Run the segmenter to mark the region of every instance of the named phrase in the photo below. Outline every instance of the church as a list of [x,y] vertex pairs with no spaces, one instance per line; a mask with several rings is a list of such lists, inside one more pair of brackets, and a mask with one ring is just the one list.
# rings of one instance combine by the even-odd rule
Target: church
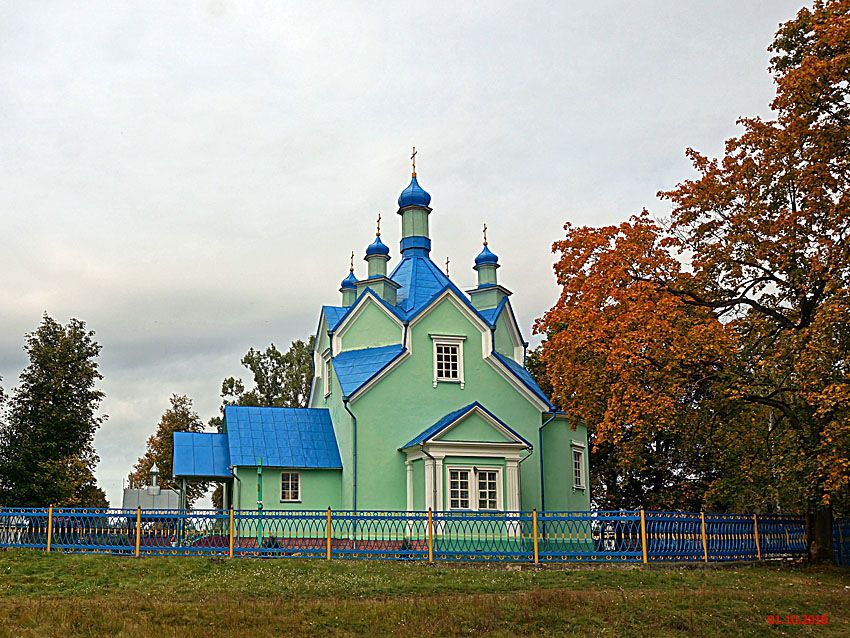
[[174,475],[177,479],[221,481],[225,484],[225,505],[244,510],[339,510],[456,511],[590,510],[587,430],[556,409],[523,365],[527,346],[514,313],[509,290],[498,282],[499,261],[484,236],[483,248],[471,264],[477,275],[477,287],[463,292],[432,260],[429,227],[431,196],[417,182],[414,150],[412,179],[397,200],[402,229],[398,261],[390,273],[391,250],[380,238],[380,221],[375,239],[365,250],[366,276],[357,278],[352,258],[350,273],[341,281],[339,304],[321,307],[313,355],[313,378],[308,408],[226,407],[222,433],[174,433]]

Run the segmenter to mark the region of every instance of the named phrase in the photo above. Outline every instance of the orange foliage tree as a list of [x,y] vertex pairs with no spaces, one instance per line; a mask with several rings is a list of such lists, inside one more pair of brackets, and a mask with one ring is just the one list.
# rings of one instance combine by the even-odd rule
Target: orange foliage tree
[[[688,149],[698,176],[660,194],[674,204],[670,225],[662,230],[643,215],[615,229],[567,229],[567,238],[553,247],[562,254],[555,268],[563,291],[558,303],[536,326],[549,337],[542,356],[558,401],[595,426],[599,442],[609,441],[626,461],[637,451],[622,443],[628,433],[661,431],[698,434],[708,428],[724,452],[716,458],[721,475],[709,484],[709,496],[735,491],[730,476],[737,477],[737,486],[806,509],[811,559],[830,560],[833,506],[847,503],[850,472],[850,197],[848,191],[850,160],[850,0],[816,2],[780,27],[772,46],[771,70],[777,86],[773,119],[749,118],[739,120],[743,133],[727,142],[723,158],[713,159]],[[678,475],[695,476],[694,466]]]

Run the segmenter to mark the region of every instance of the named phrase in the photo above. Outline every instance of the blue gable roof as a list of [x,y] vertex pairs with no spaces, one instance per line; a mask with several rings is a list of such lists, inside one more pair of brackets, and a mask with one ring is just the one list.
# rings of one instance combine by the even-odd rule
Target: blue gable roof
[[263,466],[295,468],[327,468],[334,469],[342,467],[337,443],[329,411],[323,408],[292,408],[225,406],[225,419],[231,464],[235,466],[256,466],[261,457]]
[[322,308],[325,315],[328,327],[328,331],[333,332],[339,324],[342,319],[350,308],[348,307],[343,307],[324,305]]
[[172,474],[176,477],[201,477],[210,478],[230,476],[230,459],[226,434],[212,433],[175,432],[173,436],[173,457]]
[[483,405],[476,401],[446,415],[399,449],[404,449],[425,442],[438,435],[443,431],[474,410],[479,409],[493,419],[528,447],[532,447],[530,443],[523,437],[488,410]]
[[344,397],[349,397],[380,372],[395,359],[403,353],[405,349],[401,344],[386,346],[346,351],[339,354],[332,359],[333,365],[340,383]]

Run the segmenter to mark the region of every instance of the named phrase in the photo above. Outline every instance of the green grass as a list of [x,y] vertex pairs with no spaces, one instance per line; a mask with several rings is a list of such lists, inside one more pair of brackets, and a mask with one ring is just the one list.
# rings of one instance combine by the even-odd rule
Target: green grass
[[[474,566],[286,559],[226,560],[166,557],[137,559],[94,555],[65,555],[23,550],[0,551],[0,637],[11,636],[227,637],[260,636],[516,636],[735,636],[739,635],[850,636],[850,571],[844,569],[769,566],[731,566],[711,568],[644,568],[633,566],[531,569],[496,565]],[[828,614],[829,624],[817,626],[771,627],[766,623],[767,614]]]

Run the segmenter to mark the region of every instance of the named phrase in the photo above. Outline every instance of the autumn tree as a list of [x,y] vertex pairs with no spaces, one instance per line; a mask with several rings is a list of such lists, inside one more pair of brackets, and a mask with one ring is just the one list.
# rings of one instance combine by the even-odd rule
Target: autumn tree
[[645,212],[618,226],[579,229],[566,224],[566,238],[553,246],[561,255],[554,269],[562,289],[558,302],[534,327],[547,336],[537,366],[543,364],[555,404],[588,425],[592,454],[593,497],[598,506],[614,508],[642,506],[692,509],[698,506],[716,471],[710,459],[711,422],[722,405],[711,385],[722,373],[731,348],[721,323],[707,310],[690,305],[651,282],[636,279],[635,272],[649,273],[669,279],[680,276],[681,265],[663,244],[661,229]]
[[[205,428],[204,424],[193,408],[192,400],[187,396],[173,394],[170,399],[170,408],[164,412],[157,426],[155,433],[148,438],[146,451],[138,460],[128,478],[130,487],[139,488],[149,485],[151,470],[155,462],[159,471],[158,483],[162,488],[178,490],[182,487],[173,476],[173,437],[175,432],[203,432]],[[206,492],[208,485],[203,482],[187,482],[186,504],[189,508]]]
[[38,507],[53,504],[62,506],[101,507],[106,505],[105,493],[96,485],[93,471],[98,460],[93,444],[95,433],[106,417],[97,413],[104,395],[96,386],[102,378],[97,361],[101,348],[83,321],[72,319],[64,326],[45,314],[37,329],[26,336],[24,349],[29,357],[29,364],[21,374],[19,386],[11,393],[6,421],[0,424],[0,504]]
[[810,556],[815,562],[832,558],[832,504],[845,496],[850,484],[850,423],[847,406],[850,401],[850,331],[847,326],[850,315],[850,170],[850,0],[830,0],[805,8],[780,28],[770,49],[774,55],[769,66],[777,85],[773,119],[747,118],[739,120],[744,133],[727,141],[723,158],[711,159],[691,149],[687,151],[699,176],[661,194],[675,205],[670,230],[691,260],[693,276],[683,282],[659,280],[672,293],[695,307],[708,309],[729,326],[737,343],[734,395],[739,401],[769,409],[772,422],[771,437],[786,443],[775,449],[788,473],[799,481],[809,524]]

